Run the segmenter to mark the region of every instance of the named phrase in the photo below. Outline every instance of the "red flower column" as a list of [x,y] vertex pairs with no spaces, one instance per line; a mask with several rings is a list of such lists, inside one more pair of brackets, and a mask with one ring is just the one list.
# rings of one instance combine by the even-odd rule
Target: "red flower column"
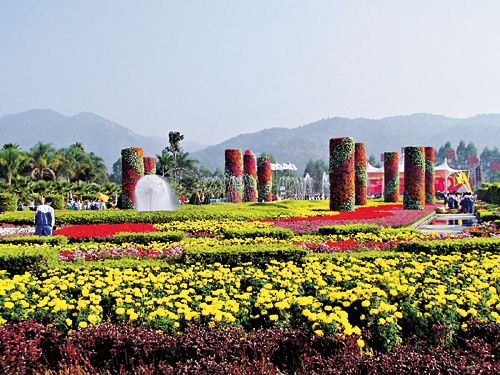
[[136,204],[135,188],[140,178],[144,176],[143,149],[141,148],[126,148],[121,150],[122,162],[122,208],[134,208]]
[[154,157],[145,157],[143,158],[144,168],[144,175],[152,175],[156,174],[156,158]]
[[243,180],[242,178],[243,174],[242,155],[240,149],[225,149],[225,181],[226,201],[234,203],[241,203],[243,196]]
[[244,170],[243,178],[244,188],[244,202],[257,202],[257,176],[256,155],[249,150],[246,150],[244,154],[243,160]]
[[411,210],[422,210],[425,206],[425,151],[423,146],[410,146],[405,148],[404,184],[404,194],[403,199],[404,209]]
[[399,165],[399,152],[384,152],[384,202],[399,202],[400,190]]
[[433,147],[425,147],[425,202],[428,204],[435,204],[435,151]]
[[355,205],[366,205],[367,201],[367,163],[365,147],[365,143],[355,143]]
[[330,151],[329,173],[330,183],[330,210],[347,211],[354,211],[355,207],[355,146],[353,138],[348,137],[342,138],[332,138],[329,145]]
[[258,183],[258,197],[259,201],[272,202],[272,179],[271,160],[270,156],[265,155],[260,157],[259,157],[257,169]]

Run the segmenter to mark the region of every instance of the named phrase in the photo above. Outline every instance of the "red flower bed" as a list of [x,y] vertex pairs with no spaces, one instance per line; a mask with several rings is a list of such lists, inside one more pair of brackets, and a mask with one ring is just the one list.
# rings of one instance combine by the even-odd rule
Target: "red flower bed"
[[75,225],[67,226],[57,230],[52,234],[57,235],[61,235],[69,237],[73,239],[79,239],[102,238],[110,237],[117,233],[124,232],[155,232],[156,230],[152,224],[132,223],[126,223],[122,224],[101,224],[79,225]]
[[267,219],[262,221],[270,222],[274,222],[277,227],[289,228],[296,233],[316,232],[320,226],[333,225],[339,225],[351,223],[362,224],[373,224],[381,226],[398,226],[407,225],[426,215],[435,209],[436,205],[427,205],[424,210],[404,210],[402,204],[388,204],[372,207],[363,207],[357,208],[355,212],[342,212],[338,215],[332,216],[321,216],[305,218]]

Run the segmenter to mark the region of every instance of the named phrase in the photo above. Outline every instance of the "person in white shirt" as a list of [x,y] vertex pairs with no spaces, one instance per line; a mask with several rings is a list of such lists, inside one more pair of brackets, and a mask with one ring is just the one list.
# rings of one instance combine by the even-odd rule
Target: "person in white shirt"
[[55,224],[55,214],[54,210],[50,205],[51,202],[45,202],[45,204],[41,204],[37,206],[34,218],[35,228],[35,235],[49,236],[52,235],[52,229]]

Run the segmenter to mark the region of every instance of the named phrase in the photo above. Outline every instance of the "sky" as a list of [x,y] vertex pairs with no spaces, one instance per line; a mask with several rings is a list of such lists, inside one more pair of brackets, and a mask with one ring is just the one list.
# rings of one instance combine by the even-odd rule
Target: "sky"
[[0,116],[38,108],[48,108],[66,115],[74,115],[83,111],[93,112],[127,127],[140,134],[167,137],[170,130],[181,131],[186,139],[204,144],[214,144],[236,135],[273,127],[295,127],[333,116],[378,118],[422,112],[458,117],[500,112],[500,1],[425,0],[415,1],[254,0],[102,1],[0,0]]

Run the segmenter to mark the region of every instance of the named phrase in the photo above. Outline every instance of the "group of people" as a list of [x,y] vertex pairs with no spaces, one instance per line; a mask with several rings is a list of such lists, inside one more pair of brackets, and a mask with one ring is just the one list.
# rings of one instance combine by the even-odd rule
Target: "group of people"
[[91,200],[93,201],[87,200],[83,201],[79,200],[72,200],[65,203],[68,210],[106,210],[106,204],[103,202],[99,200]]
[[451,209],[458,209],[464,213],[474,213],[475,208],[474,207],[476,200],[476,195],[468,192],[464,193],[460,193],[452,192],[444,195],[444,207],[448,206],[450,210]]

